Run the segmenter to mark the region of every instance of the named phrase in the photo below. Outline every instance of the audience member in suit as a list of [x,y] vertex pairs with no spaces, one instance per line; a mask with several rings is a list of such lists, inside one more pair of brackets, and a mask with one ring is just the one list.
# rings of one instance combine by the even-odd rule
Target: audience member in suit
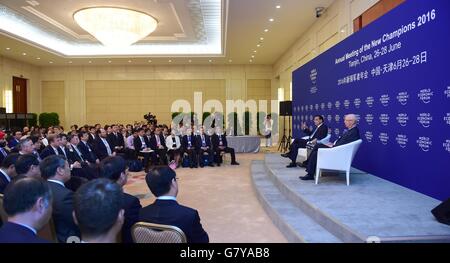
[[68,151],[67,152],[68,160],[71,165],[72,171],[72,175],[82,177],[88,179],[86,180],[91,180],[97,177],[96,174],[96,169],[95,164],[91,166],[89,162],[85,159],[84,159],[83,155],[79,149],[78,146],[80,143],[78,135],[69,135],[68,137],[69,143],[67,147]]
[[94,145],[97,139],[97,131],[96,127],[93,126],[89,127],[89,131],[88,136],[89,134],[88,141],[91,144],[89,145]]
[[63,155],[64,157],[64,154],[60,148],[61,139],[59,136],[52,134],[47,138],[48,142],[48,146],[44,148],[40,155],[41,159],[44,159],[49,156],[54,155]]
[[25,137],[21,139],[17,147],[15,148],[19,150],[18,152],[20,155],[29,154],[33,154],[34,152],[34,148],[33,143],[30,137]]
[[0,131],[0,163],[4,160],[9,153],[9,151],[10,150],[6,149],[6,144],[7,144],[5,139],[6,135],[4,132]]
[[0,169],[0,193],[3,194],[7,186],[11,181],[13,179],[17,176],[15,165],[17,161],[17,160],[20,155],[16,153],[11,153],[2,161]]
[[154,203],[141,209],[139,221],[175,226],[179,228],[183,231],[187,238],[188,243],[208,243],[209,239],[208,235],[202,227],[198,211],[188,207],[183,206],[177,203],[176,199],[178,192],[178,186],[175,171],[168,167],[159,167],[151,170],[146,176],[146,181],[148,186],[151,191],[157,198]]
[[[53,195],[53,212],[52,214],[55,225],[58,242],[65,243],[69,237],[74,236],[80,237],[79,229],[74,222],[72,214],[73,210],[73,202],[74,192],[65,187],[65,183],[70,180],[71,176],[69,163],[60,155],[54,155],[47,157],[41,162],[40,167],[42,177],[47,180]],[[96,205],[97,209],[102,206]]]
[[67,160],[69,160],[67,150],[68,152],[67,146],[68,142],[67,135],[62,133],[58,136],[60,137],[60,141],[59,148],[60,148],[63,155],[66,159]]
[[97,157],[101,160],[100,161],[109,156],[112,156],[116,154],[113,150],[113,148],[107,140],[107,133],[105,129],[100,129],[100,132],[97,139],[96,138],[95,147],[94,146]]
[[115,152],[123,152],[124,148],[125,148],[124,139],[123,135],[119,132],[118,127],[118,125],[114,124],[111,127],[111,133],[108,134],[107,139],[110,144]]
[[[288,168],[297,167],[296,161],[298,154],[298,148],[306,148],[306,145],[309,144],[313,145],[317,144],[317,141],[325,138],[328,134],[328,127],[324,123],[323,116],[317,114],[314,118],[314,123],[316,127],[313,132],[307,128],[306,124],[302,122],[302,129],[305,134],[309,136],[309,139],[296,138],[290,147],[290,151],[288,153],[282,154],[282,156],[291,159],[291,163],[287,166]],[[306,160],[302,165],[306,166],[307,162]]]
[[150,148],[158,155],[159,159],[159,163],[162,164],[166,165],[168,164],[167,155],[167,147],[165,143],[165,139],[161,133],[161,129],[160,128],[156,128],[154,133],[150,138],[149,142],[150,144]]
[[119,185],[107,179],[96,179],[85,184],[76,192],[74,200],[74,210],[73,217],[81,232],[81,241],[87,243],[116,243],[118,234],[120,231],[124,222],[124,210],[121,203],[123,198],[123,191]]
[[[125,211],[124,216],[124,222],[122,228],[122,243],[132,243],[131,229],[134,224],[138,222],[139,216],[139,212],[142,207],[138,198],[124,192],[122,195],[122,207]],[[100,177],[103,178],[109,179],[118,184],[122,188],[127,182],[126,161],[122,157],[118,156],[108,157],[101,161],[99,168],[100,172]]]
[[8,145],[11,150],[16,147],[19,143],[22,136],[22,132],[19,130],[18,130],[13,133],[13,136],[9,141]]
[[138,128],[140,129],[137,129],[138,136],[136,138],[135,137],[133,142],[135,150],[137,156],[142,156],[144,157],[143,162],[143,166],[144,168],[148,166],[149,159],[151,158],[153,164],[156,164],[157,160],[157,156],[155,152],[141,152],[150,150],[150,144],[146,136],[145,137],[145,132],[143,128]]
[[84,159],[92,165],[94,164],[98,164],[100,161],[97,157],[93,149],[92,145],[88,142],[89,140],[89,134],[85,132],[81,132],[79,135],[80,142],[77,146],[80,151],[82,154]]
[[17,174],[17,178],[28,177],[33,177],[37,178],[41,177],[39,166],[39,162],[34,154],[23,154],[23,155],[19,155],[15,164],[15,169]]
[[8,216],[8,220],[0,229],[0,243],[50,243],[47,241],[37,236],[37,231],[41,230],[48,222],[51,216],[52,210],[52,194],[47,183],[40,178],[24,178],[11,183],[6,189],[3,202],[4,209]]
[[221,152],[230,153],[231,157],[231,165],[240,165],[238,164],[240,163],[236,162],[235,151],[233,148],[228,147],[226,136],[223,132],[221,128],[222,127],[216,127],[216,133],[212,135],[211,139],[213,147],[216,157],[216,162],[219,167],[222,162]]
[[192,129],[188,128],[187,130],[186,128],[186,135],[183,136],[182,141],[182,154],[180,155],[184,156],[184,154],[187,154],[189,158],[191,168],[197,168],[198,166],[197,161],[196,140],[195,136],[192,133]]
[[40,156],[41,146],[42,148],[42,143],[41,139],[37,136],[30,136],[30,138],[33,144],[33,150],[32,154],[34,154],[37,158],[40,163],[42,160]]
[[181,144],[179,136],[176,136],[176,134],[174,130],[172,130],[170,135],[165,139],[165,143],[168,150],[168,156],[169,154],[171,160],[174,160],[177,165],[177,167],[180,163]]
[[205,134],[204,127],[200,127],[199,132],[199,133],[196,137],[196,146],[199,164],[200,164],[200,167],[204,167],[203,155],[206,153],[208,154],[209,163],[208,165],[212,167],[214,167],[213,160],[214,162],[214,156],[211,144],[211,141],[208,135]]
[[307,171],[307,175],[303,177],[300,177],[300,179],[305,180],[314,180],[314,175],[316,171],[317,159],[318,149],[323,148],[330,148],[335,147],[353,142],[359,140],[360,136],[358,127],[356,126],[357,122],[356,115],[352,114],[345,115],[344,121],[345,125],[348,130],[333,144],[332,143],[326,144],[317,144],[312,151],[308,159],[309,159],[306,170]]

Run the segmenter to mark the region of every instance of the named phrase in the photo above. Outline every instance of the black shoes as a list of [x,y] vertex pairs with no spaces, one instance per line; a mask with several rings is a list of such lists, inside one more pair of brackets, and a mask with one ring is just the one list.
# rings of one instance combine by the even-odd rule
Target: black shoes
[[291,163],[287,166],[285,167],[289,168],[293,168],[298,166],[297,165],[296,163]]
[[304,180],[314,180],[314,178],[315,180],[314,175],[307,174],[306,176],[300,177],[299,178],[299,179]]
[[236,162],[232,162],[231,165],[241,165],[239,163],[235,161]]
[[282,157],[289,158],[289,154],[287,153],[283,153],[285,154],[281,154]]

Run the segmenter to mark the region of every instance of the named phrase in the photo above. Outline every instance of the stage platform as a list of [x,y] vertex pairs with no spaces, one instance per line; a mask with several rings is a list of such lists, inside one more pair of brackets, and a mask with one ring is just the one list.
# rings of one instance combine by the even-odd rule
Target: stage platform
[[289,163],[289,159],[284,158],[277,154],[266,154],[264,161],[253,161],[251,168],[254,188],[263,207],[275,224],[290,242],[310,242],[314,243],[353,242],[450,242],[450,226],[437,222],[430,211],[440,203],[440,201],[408,189],[372,175],[353,169],[351,176],[351,185],[346,187],[345,174],[326,174],[320,178],[319,184],[315,186],[314,181],[302,181],[298,177],[306,174],[305,168],[285,168]]

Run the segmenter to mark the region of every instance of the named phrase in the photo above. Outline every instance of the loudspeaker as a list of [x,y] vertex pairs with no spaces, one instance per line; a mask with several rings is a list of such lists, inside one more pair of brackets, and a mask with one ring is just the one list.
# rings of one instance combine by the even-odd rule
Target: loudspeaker
[[450,199],[447,200],[443,202],[432,210],[431,213],[434,215],[438,222],[445,224],[450,225]]
[[292,101],[283,101],[281,102],[280,103],[280,116],[292,116]]

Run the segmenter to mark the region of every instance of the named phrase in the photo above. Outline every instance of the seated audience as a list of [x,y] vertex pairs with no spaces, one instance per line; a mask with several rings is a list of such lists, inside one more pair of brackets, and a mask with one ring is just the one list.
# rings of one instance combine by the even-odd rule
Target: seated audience
[[204,167],[204,163],[203,156],[206,152],[208,155],[209,165],[210,167],[214,167],[213,161],[214,157],[213,150],[212,151],[211,141],[208,135],[205,134],[204,127],[200,127],[199,132],[199,133],[196,137],[196,141],[197,145],[196,146],[198,158],[198,161],[200,165],[200,167]]
[[24,178],[11,183],[6,189],[3,202],[3,207],[8,217],[8,221],[4,223],[0,230],[0,243],[47,243],[49,242],[37,236],[37,231],[41,230],[48,222],[51,216],[52,210],[52,195],[48,185],[45,181],[39,178]]
[[[328,127],[324,123],[323,116],[317,114],[314,118],[314,122],[316,129],[312,132],[303,121],[302,125],[302,129],[305,134],[309,136],[308,139],[296,138],[290,147],[289,152],[281,155],[284,157],[291,159],[291,164],[287,166],[288,168],[297,167],[296,161],[298,154],[298,148],[306,148],[307,144],[310,144],[312,147],[317,144],[317,141],[325,138],[328,134]],[[307,159],[303,164],[304,167],[306,167]]]
[[98,135],[98,137],[95,142],[95,146],[94,147],[96,154],[100,161],[109,156],[112,156],[116,154],[113,150],[114,148],[110,144],[107,139],[108,134],[106,130],[104,129],[100,129],[100,131]]
[[[131,228],[138,220],[139,216],[139,212],[142,207],[138,198],[124,192],[122,195],[122,207],[125,212],[124,217],[124,221],[122,229],[122,243],[132,243]],[[100,177],[103,178],[109,179],[118,184],[122,188],[127,182],[127,172],[126,161],[122,157],[118,156],[114,156],[112,157],[108,157],[101,161],[99,168],[100,172]]]
[[183,136],[182,141],[182,152],[181,156],[187,155],[189,159],[189,162],[190,168],[196,168],[198,167],[197,158],[196,143],[196,139],[194,135],[193,137],[192,131],[193,130],[189,128],[187,129],[186,130],[186,135]]
[[303,177],[300,177],[300,179],[305,180],[314,180],[314,176],[316,171],[318,149],[323,148],[330,148],[339,146],[343,145],[359,140],[360,138],[359,130],[356,124],[357,122],[356,115],[352,114],[345,115],[344,121],[345,125],[348,130],[340,137],[333,143],[323,144],[317,144],[312,151],[308,159],[308,162],[306,170],[307,171],[307,175]]
[[41,159],[44,159],[49,156],[54,155],[64,155],[60,147],[61,142],[61,138],[57,135],[53,134],[47,137],[48,143],[48,144],[42,151],[40,155]]
[[13,132],[13,137],[9,140],[8,145],[11,150],[15,148],[18,144],[19,145],[20,140],[22,136],[22,132],[20,130],[16,130],[18,131]]
[[149,142],[150,144],[150,148],[158,155],[159,159],[159,164],[163,164],[166,165],[168,164],[167,157],[167,148],[164,137],[161,133],[161,129],[160,128],[156,128],[154,134],[150,136]]
[[170,135],[165,139],[166,148],[168,149],[168,155],[170,156],[170,160],[173,160],[177,166],[180,164],[181,143],[180,140],[179,136],[178,135],[177,137],[174,130],[172,130]]
[[138,134],[134,139],[133,143],[135,150],[137,156],[141,156],[144,158],[142,164],[144,168],[146,168],[151,157],[153,165],[154,164],[156,164],[157,160],[157,156],[155,152],[149,152],[150,148],[150,143],[145,135],[145,130],[142,128],[138,128],[137,131]]
[[35,177],[39,178],[41,175],[39,167],[39,162],[35,155],[31,154],[25,154],[19,156],[15,164],[15,169],[17,174],[17,178],[28,177]]
[[0,131],[0,164],[9,153],[9,149],[6,149],[7,145],[5,138],[6,138],[6,134],[4,132]]
[[239,165],[238,161],[237,163],[236,161],[235,152],[233,148],[228,147],[227,139],[225,134],[223,134],[222,129],[219,127],[216,128],[216,133],[212,135],[211,142],[212,140],[213,149],[215,153],[216,163],[217,163],[219,167],[223,161],[222,158],[221,154],[222,152],[226,153],[230,153],[231,157],[231,165]]
[[124,211],[122,207],[123,193],[121,188],[118,184],[106,179],[97,179],[89,182],[80,187],[75,196],[73,217],[79,227],[81,234],[82,242],[89,243],[116,243],[118,234],[121,229],[124,222]]
[[72,217],[74,192],[66,188],[65,183],[70,180],[71,176],[69,164],[62,155],[53,155],[46,158],[41,162],[40,167],[42,177],[47,180],[53,195],[53,211],[52,215],[56,230],[58,242],[65,243],[69,237],[74,236],[80,237],[80,234],[78,228],[75,224]]
[[7,186],[11,181],[13,179],[17,176],[15,165],[19,156],[19,154],[15,153],[11,153],[5,158],[3,160],[1,164],[0,171],[0,194],[3,194]]
[[95,153],[92,146],[89,142],[89,137],[88,133],[82,131],[79,135],[80,142],[77,146],[77,147],[80,151],[81,152],[84,159],[91,164],[95,164],[100,162]]
[[191,208],[180,205],[176,200],[176,197],[178,193],[178,184],[177,184],[175,171],[166,166],[152,169],[146,176],[146,181],[148,186],[151,191],[157,198],[154,203],[141,209],[139,221],[175,226],[179,228],[183,231],[187,238],[188,243],[208,243],[209,239],[208,235],[202,227],[199,215],[197,211]]

